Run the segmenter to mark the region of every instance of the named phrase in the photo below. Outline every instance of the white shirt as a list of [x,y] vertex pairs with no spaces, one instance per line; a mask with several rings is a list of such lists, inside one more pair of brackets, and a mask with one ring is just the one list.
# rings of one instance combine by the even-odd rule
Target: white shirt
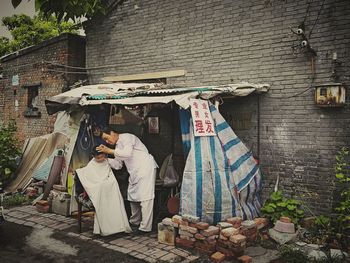
[[122,166],[122,162],[124,162],[129,173],[128,200],[137,202],[149,200],[154,198],[155,182],[156,168],[158,167],[153,157],[139,138],[132,134],[124,133],[119,135],[119,138],[116,144],[114,154],[116,159],[109,159],[110,165],[114,168],[119,170]]

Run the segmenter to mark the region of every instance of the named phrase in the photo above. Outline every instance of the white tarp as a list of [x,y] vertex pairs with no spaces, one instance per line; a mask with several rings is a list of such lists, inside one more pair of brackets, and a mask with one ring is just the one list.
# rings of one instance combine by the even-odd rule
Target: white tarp
[[86,167],[76,170],[76,172],[95,209],[94,228],[93,233],[105,236],[121,232],[131,232],[122,196],[119,189],[119,186],[115,177],[107,160],[102,162],[98,162],[92,159]]
[[69,139],[66,135],[60,132],[56,132],[42,136],[28,139],[27,139],[21,162],[16,172],[16,178],[5,190],[9,192],[14,192],[18,189],[23,189],[27,187],[30,182],[34,172],[45,162],[56,149],[60,149],[66,144]]

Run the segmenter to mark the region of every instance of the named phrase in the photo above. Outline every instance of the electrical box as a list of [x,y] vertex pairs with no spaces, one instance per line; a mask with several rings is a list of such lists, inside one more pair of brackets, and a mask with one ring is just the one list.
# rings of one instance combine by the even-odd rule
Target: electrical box
[[315,102],[317,106],[322,107],[340,107],[345,106],[346,91],[346,87],[341,83],[328,83],[330,84],[326,84],[315,86]]

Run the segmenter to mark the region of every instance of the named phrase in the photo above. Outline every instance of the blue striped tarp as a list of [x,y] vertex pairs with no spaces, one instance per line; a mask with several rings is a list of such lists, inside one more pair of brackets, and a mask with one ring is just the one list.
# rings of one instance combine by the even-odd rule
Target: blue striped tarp
[[180,117],[183,145],[186,161],[181,189],[181,203],[180,214],[187,214],[200,217],[202,221],[214,224],[233,216],[239,216],[245,219],[251,219],[258,216],[261,208],[260,202],[258,194],[261,188],[261,177],[259,168],[252,154],[246,147],[233,131],[215,107],[211,104],[210,109],[215,125],[217,136],[194,137],[190,112],[186,110],[180,110]]

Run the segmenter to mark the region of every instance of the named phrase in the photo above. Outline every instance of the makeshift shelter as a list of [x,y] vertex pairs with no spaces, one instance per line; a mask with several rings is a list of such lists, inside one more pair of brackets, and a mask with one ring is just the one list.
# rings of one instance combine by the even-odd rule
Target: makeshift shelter
[[[64,112],[65,118],[58,118],[56,124],[61,130],[65,129],[64,133],[69,138],[65,147],[65,166],[61,174],[61,183],[70,185],[72,181],[70,176],[74,170],[86,164],[89,158],[89,149],[99,141],[93,134],[94,127],[104,127],[113,119],[123,127],[128,121],[137,126],[144,121],[153,105],[166,104],[174,102],[179,106],[180,119],[183,138],[185,165],[181,188],[181,212],[199,217],[203,220],[211,223],[220,221],[232,216],[241,216],[245,218],[251,218],[258,215],[260,206],[258,199],[261,179],[259,169],[252,155],[230,128],[214,105],[210,103],[210,111],[215,123],[215,136],[196,137],[191,130],[190,114],[188,110],[192,98],[215,101],[216,96],[246,96],[252,93],[259,93],[268,91],[268,85],[264,84],[260,85],[245,83],[216,86],[194,87],[175,87],[166,85],[154,84],[132,83],[128,84],[104,84],[83,86],[55,96],[46,101],[47,110],[49,114]],[[120,107],[118,111],[119,116],[111,116],[111,110],[116,105]],[[68,115],[81,116],[70,121]],[[121,132],[130,132],[128,129]],[[92,114],[91,108],[95,109]]]
[[261,207],[259,196],[261,177],[258,166],[252,154],[235,134],[231,128],[220,114],[214,105],[210,105],[210,109],[215,125],[215,129],[217,136],[209,136],[197,137],[193,135],[193,130],[191,116],[188,111],[184,110],[180,111],[180,116],[185,154],[187,155],[181,190],[181,213],[197,216],[203,221],[215,224],[233,216],[239,216],[245,219],[251,219],[258,216]]

